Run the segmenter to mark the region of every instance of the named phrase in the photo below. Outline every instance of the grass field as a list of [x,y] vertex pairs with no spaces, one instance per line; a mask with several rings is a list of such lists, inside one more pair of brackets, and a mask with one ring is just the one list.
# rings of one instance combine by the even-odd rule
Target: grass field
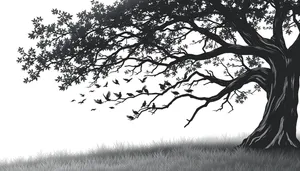
[[239,143],[235,141],[226,141],[222,143],[218,143],[208,142],[204,143],[196,140],[181,140],[174,142],[158,142],[148,145],[133,146],[120,144],[114,148],[100,148],[96,150],[80,154],[66,154],[62,153],[44,156],[32,159],[22,160],[17,160],[10,162],[4,162],[0,163],[0,171],[249,171],[300,171],[300,151],[292,151],[288,152],[282,151],[274,151],[270,152],[262,151],[252,151],[233,148]]

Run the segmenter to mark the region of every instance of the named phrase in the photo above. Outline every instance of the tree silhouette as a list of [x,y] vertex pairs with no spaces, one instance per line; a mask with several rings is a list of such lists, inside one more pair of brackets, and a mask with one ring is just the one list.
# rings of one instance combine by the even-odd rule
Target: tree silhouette
[[[98,89],[101,81],[103,87],[107,87],[108,82],[103,80],[112,73],[122,71],[126,74],[137,75],[144,74],[136,81],[145,86],[149,77],[156,77],[163,76],[169,81],[157,83],[158,92],[145,87],[137,92],[123,92],[123,96],[115,93],[116,97],[110,97],[110,91],[103,95],[105,99],[111,102],[123,103],[127,100],[141,96],[151,97],[153,99],[142,103],[137,106],[143,106],[138,110],[133,110],[133,116],[126,116],[131,120],[137,119],[141,114],[147,111],[154,113],[158,110],[166,109],[179,99],[188,97],[205,104],[199,105],[185,126],[192,122],[199,111],[215,101],[224,100],[219,110],[227,103],[233,110],[232,97],[236,103],[243,103],[249,95],[262,89],[266,92],[268,101],[261,121],[256,129],[244,140],[240,146],[260,149],[283,148],[300,148],[300,143],[296,136],[297,111],[299,82],[300,36],[288,47],[283,36],[291,34],[296,29],[300,30],[300,24],[298,18],[300,11],[300,3],[295,0],[212,0],[120,0],[109,6],[95,1],[91,2],[92,6],[90,11],[83,11],[77,14],[77,18],[66,12],[55,9],[51,12],[58,17],[57,22],[46,25],[40,16],[32,20],[34,28],[28,37],[37,41],[36,47],[26,50],[19,48],[20,56],[17,61],[22,64],[22,69],[28,72],[29,76],[23,80],[26,83],[37,80],[41,72],[53,68],[61,73],[56,80],[60,85],[60,90],[66,90],[70,85],[82,83],[89,78]],[[210,97],[204,97],[197,91],[199,83],[205,81],[204,85],[215,84],[223,88]],[[156,102],[158,98],[168,94],[174,95],[171,100],[162,105]],[[254,87],[248,90],[241,89],[247,83],[255,83]],[[118,78],[128,85],[131,78]],[[268,39],[262,32],[271,32],[272,36]],[[108,101],[97,99],[98,104]],[[192,52],[191,47],[196,47],[196,52]],[[221,70],[221,76],[215,73]],[[180,86],[184,87],[181,91]]]

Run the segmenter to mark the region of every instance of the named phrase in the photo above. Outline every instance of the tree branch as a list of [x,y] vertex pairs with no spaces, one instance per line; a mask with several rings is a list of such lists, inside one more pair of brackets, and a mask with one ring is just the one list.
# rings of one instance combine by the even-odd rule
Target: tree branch
[[[230,80],[224,80],[217,78],[212,74],[208,75],[203,74],[197,71],[186,77],[181,81],[176,82],[174,85],[171,85],[161,92],[154,92],[144,91],[145,87],[143,87],[139,93],[135,95],[133,94],[127,97],[118,98],[114,100],[109,101],[117,101],[117,104],[125,102],[126,100],[134,98],[142,95],[153,96],[152,100],[145,105],[138,111],[136,111],[135,118],[138,118],[142,113],[146,111],[151,110],[153,114],[158,110],[165,109],[169,107],[177,100],[184,97],[189,97],[193,99],[206,101],[205,103],[197,108],[190,119],[188,119],[188,123],[185,126],[186,128],[195,117],[198,111],[206,107],[211,103],[220,100],[223,96],[227,95],[224,102],[219,110],[221,110],[226,102],[232,107],[231,103],[229,101],[230,94],[235,91],[239,89],[244,85],[250,82],[255,82],[259,84],[269,95],[270,91],[271,82],[270,78],[271,70],[267,68],[254,68],[242,74],[238,77],[234,79]],[[175,88],[185,82],[189,82],[193,77],[198,75],[198,76],[203,77],[199,81],[209,80],[212,83],[214,83],[224,87],[219,93],[213,96],[209,97],[199,97],[189,93],[183,94],[176,94],[174,98],[166,105],[160,106],[155,105],[155,100],[160,96],[164,95],[171,90]]]
[[[216,95],[208,98],[196,98],[194,99],[206,100],[206,102],[202,105],[197,108],[190,119],[186,120],[189,122],[183,127],[186,127],[192,122],[199,110],[200,110],[205,107],[206,107],[212,102],[214,102],[222,98],[224,95],[229,94],[235,90],[237,90],[243,86],[244,85],[252,81],[257,82],[264,82],[264,84],[268,84],[261,80],[264,80],[260,78],[262,76],[263,78],[263,74],[258,74],[257,71],[259,71],[259,69],[252,71],[257,74],[250,74],[250,72],[247,72],[237,78],[233,80],[222,90]],[[264,68],[263,72],[268,72],[268,70]],[[267,92],[268,94],[270,93],[268,92]],[[261,71],[263,70],[260,70]],[[227,97],[228,99],[228,96]]]
[[272,38],[278,46],[282,48],[283,50],[287,50],[287,49],[283,35],[282,25],[285,18],[289,10],[285,7],[281,7],[280,3],[278,1],[274,1],[275,7],[276,12],[275,13],[273,24],[273,34]]
[[234,13],[231,9],[227,8],[221,4],[221,1],[211,1],[211,4],[228,20],[239,33],[245,42],[249,45],[258,45],[262,44],[263,38],[254,28],[249,25],[245,19],[238,18],[240,17]]
[[189,23],[193,28],[195,30],[202,34],[204,34],[204,35],[220,44],[220,45],[225,46],[227,45],[227,42],[225,41],[219,36],[213,33],[212,33],[206,29],[202,28],[199,27],[194,21],[190,21]]
[[213,50],[209,52],[204,53],[197,55],[191,54],[187,54],[169,63],[172,65],[183,61],[189,59],[198,60],[205,60],[210,59],[219,55],[225,54],[228,53],[233,53],[239,55],[253,55],[262,57],[265,60],[269,63],[271,63],[270,55],[274,55],[272,50],[266,49],[256,46],[246,46],[230,44],[225,45],[227,46],[222,46]]

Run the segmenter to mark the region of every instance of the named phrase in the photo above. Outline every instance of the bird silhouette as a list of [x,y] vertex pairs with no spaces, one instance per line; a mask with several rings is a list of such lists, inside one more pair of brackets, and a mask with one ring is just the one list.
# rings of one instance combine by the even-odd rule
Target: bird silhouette
[[79,104],[83,104],[86,99],[82,99],[84,100],[78,102]]
[[112,81],[114,84],[119,85],[119,81],[116,79]]
[[106,82],[106,84],[102,87],[107,87],[108,86],[108,82]]
[[169,86],[171,86],[170,82],[166,81],[164,81],[164,85]]
[[189,93],[193,92],[193,90],[191,89],[185,89],[185,91]]
[[111,94],[109,90],[105,96],[103,93],[104,98],[108,101],[110,101],[110,96]]
[[114,94],[119,100],[122,96],[122,93],[120,92],[118,93],[114,93]]
[[155,103],[153,103],[152,108],[153,109],[157,108],[156,107]]
[[126,81],[126,83],[129,83],[132,79],[133,78],[128,79],[124,78],[122,79]]
[[74,99],[72,100],[71,101],[71,102],[75,102],[77,100]]
[[99,104],[102,104],[103,103],[101,99],[94,99],[95,102]]
[[142,82],[140,83],[145,83],[145,82],[147,78],[147,77],[142,78],[144,79],[138,79]]
[[138,115],[140,113],[138,111],[132,110],[135,115]]
[[96,90],[91,90],[88,92],[94,92]]
[[188,73],[185,73],[183,78],[184,80],[187,79],[188,75]]
[[142,89],[147,95],[149,95],[149,91],[146,87],[145,85]]
[[100,88],[101,86],[99,84],[95,84],[96,88]]
[[142,107],[145,107],[147,103],[146,100],[145,100],[142,105]]
[[[145,85],[142,88],[143,91],[145,91],[145,92],[149,90],[147,90],[147,86]],[[146,91],[145,90],[146,90]]]
[[112,106],[108,108],[113,109],[115,108]]
[[141,94],[143,93],[143,90],[137,90],[135,91]]
[[165,85],[163,84],[159,84],[161,90],[165,90]]
[[131,121],[135,119],[133,116],[127,115],[127,118]]
[[179,92],[175,91],[171,91],[173,94],[177,96],[178,94],[179,96]]
[[95,111],[96,109],[97,108],[93,108],[92,110],[91,108],[91,111]]
[[132,93],[127,93],[127,95],[131,97],[134,96]]
[[86,96],[84,94],[80,94],[81,98],[82,97]]

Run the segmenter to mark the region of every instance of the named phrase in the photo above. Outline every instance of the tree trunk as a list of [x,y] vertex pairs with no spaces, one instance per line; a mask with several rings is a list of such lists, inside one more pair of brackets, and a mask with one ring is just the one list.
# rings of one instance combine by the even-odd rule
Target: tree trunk
[[239,146],[240,147],[259,149],[272,149],[279,148],[283,149],[300,148],[300,143],[296,136],[296,127],[298,115],[297,112],[298,99],[299,81],[299,75],[293,70],[297,68],[291,67],[286,67],[285,69],[280,71],[280,73],[274,71],[274,81],[272,85],[262,120],[254,132],[245,139],[243,141]]

